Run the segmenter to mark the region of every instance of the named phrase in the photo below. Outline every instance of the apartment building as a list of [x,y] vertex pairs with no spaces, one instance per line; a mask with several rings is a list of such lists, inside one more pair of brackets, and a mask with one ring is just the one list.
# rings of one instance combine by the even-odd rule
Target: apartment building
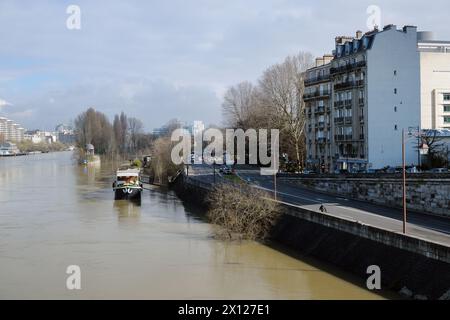
[[317,171],[324,172],[329,172],[333,170],[332,155],[332,141],[331,100],[331,86],[330,71],[332,55],[326,55],[316,59],[315,67],[306,72],[304,97],[307,120],[306,133],[306,142],[308,146],[307,163],[309,167]]
[[435,40],[432,32],[418,32],[418,48],[420,60],[421,110],[421,127],[424,129],[433,129],[437,130],[450,129],[450,41],[443,41]]
[[10,141],[19,142],[23,140],[24,139],[24,135],[25,129],[11,120],[4,117],[0,117],[0,138],[4,141]]
[[[420,126],[420,80],[417,28],[413,26],[406,26],[400,29],[393,25],[389,25],[380,30],[376,29],[364,34],[358,31],[354,37],[340,36],[335,38],[335,48],[329,68],[329,83],[331,91],[329,102],[332,108],[330,115],[330,146],[331,158],[330,171],[341,169],[356,170],[401,165],[402,161],[401,145],[402,137],[402,130]],[[307,141],[307,154],[312,160],[308,166],[314,168],[316,159],[322,157],[322,153],[316,151],[319,141],[319,135],[308,135],[314,142]],[[419,160],[417,156],[417,140],[407,138],[406,151],[406,160],[408,164],[417,164]],[[316,117],[307,117],[307,130],[315,125]],[[314,101],[307,99],[308,90],[305,96],[305,104],[314,105]],[[317,66],[307,71],[307,75],[312,76],[318,67]],[[305,80],[305,87],[310,90],[311,85]]]

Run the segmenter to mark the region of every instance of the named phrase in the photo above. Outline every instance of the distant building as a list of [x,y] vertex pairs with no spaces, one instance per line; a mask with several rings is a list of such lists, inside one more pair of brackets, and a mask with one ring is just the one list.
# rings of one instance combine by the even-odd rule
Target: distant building
[[26,131],[24,135],[24,139],[27,140],[31,141],[36,144],[44,142],[50,144],[55,142],[58,141],[58,136],[56,132],[51,132],[36,130],[29,130],[31,131]]
[[421,109],[421,127],[425,129],[450,129],[450,41],[441,41],[435,40],[432,32],[418,32],[418,47],[420,59]]
[[74,144],[76,141],[77,137],[72,127],[64,124],[59,124],[55,129],[58,141],[62,143],[69,144]]
[[24,138],[24,135],[25,129],[20,126],[20,125],[15,123],[11,120],[4,117],[0,117],[0,138],[5,141],[21,142]]

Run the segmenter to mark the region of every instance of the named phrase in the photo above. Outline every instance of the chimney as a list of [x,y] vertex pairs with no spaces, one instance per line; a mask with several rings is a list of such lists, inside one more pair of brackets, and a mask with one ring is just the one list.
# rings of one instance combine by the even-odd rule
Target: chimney
[[364,33],[360,30],[359,30],[357,31],[356,32],[356,39],[358,39],[358,40],[362,38],[363,34]]
[[320,58],[316,58],[316,67],[322,66],[324,63],[324,59],[319,57]]
[[328,64],[329,63],[333,60],[334,56],[332,55],[325,55],[324,54],[323,59],[324,64]]

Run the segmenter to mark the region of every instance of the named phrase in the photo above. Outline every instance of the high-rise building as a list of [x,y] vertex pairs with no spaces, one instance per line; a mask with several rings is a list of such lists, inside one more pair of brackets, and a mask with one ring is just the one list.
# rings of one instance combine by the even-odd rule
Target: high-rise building
[[0,117],[0,139],[6,141],[20,142],[24,139],[24,135],[25,129],[24,129],[19,125],[15,123],[11,120],[4,117]]

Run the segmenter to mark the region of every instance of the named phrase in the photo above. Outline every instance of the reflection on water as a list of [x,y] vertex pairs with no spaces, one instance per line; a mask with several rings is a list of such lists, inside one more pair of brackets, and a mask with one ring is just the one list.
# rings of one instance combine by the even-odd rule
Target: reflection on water
[[[199,298],[306,299],[360,298],[365,299],[376,299],[380,297],[316,267],[271,248],[254,242],[236,243],[225,243],[212,238],[213,228],[201,218],[201,212],[182,203],[172,192],[155,187],[143,192],[141,206],[127,201],[115,201],[111,186],[115,165],[104,161],[100,166],[78,166],[73,161],[69,152],[12,158],[0,158],[0,298],[60,298],[69,299],[92,298],[187,299]],[[82,273],[82,291],[68,291],[65,287],[67,265],[80,265]]]

